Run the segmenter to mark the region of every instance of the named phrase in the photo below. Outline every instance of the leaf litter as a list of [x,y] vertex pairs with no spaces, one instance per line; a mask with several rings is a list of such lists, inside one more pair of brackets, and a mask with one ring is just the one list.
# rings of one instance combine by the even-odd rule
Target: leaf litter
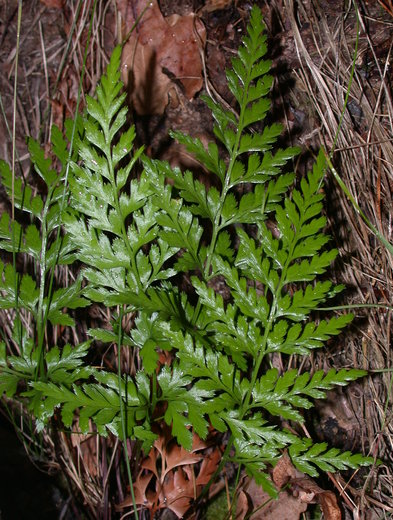
[[190,101],[201,89],[203,85],[201,52],[206,40],[206,31],[200,19],[193,14],[183,15],[174,14],[167,17],[163,16],[156,0],[152,1],[146,10],[146,0],[138,0],[130,2],[122,0],[117,0],[118,11],[122,14],[125,34],[132,28],[139,17],[142,17],[123,48],[122,61],[122,77],[130,92],[131,104],[139,115],[154,114],[162,114],[169,102],[172,106],[177,106],[178,100],[177,89],[181,89]]
[[319,504],[326,520],[341,520],[341,512],[337,502],[337,498],[333,492],[324,490],[316,484],[314,480],[296,469],[293,465],[288,455],[285,451],[272,472],[272,479],[276,487],[281,490],[277,499],[273,500],[255,481],[248,478],[244,479],[237,503],[236,520],[278,520],[298,520],[302,514],[307,511],[309,504]]
[[[222,456],[221,451],[217,446],[209,447],[209,443],[201,440],[197,435],[193,433],[193,445],[191,451],[186,450],[175,442],[171,435],[168,427],[164,427],[149,454],[143,461],[134,486],[135,503],[139,506],[149,509],[151,519],[158,510],[169,508],[178,518],[182,518],[192,505],[217,468]],[[120,511],[133,505],[132,498],[130,494],[117,508]]]

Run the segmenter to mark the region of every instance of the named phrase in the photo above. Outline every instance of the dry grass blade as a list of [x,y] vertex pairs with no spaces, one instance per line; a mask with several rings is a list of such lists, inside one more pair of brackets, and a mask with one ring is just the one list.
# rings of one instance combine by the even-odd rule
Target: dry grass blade
[[[383,38],[392,31],[393,23],[383,18],[383,11],[374,5],[373,13],[368,12],[371,6],[359,2],[360,43],[350,95],[337,141],[334,163],[341,177],[370,221],[392,243],[393,138],[393,111],[391,89],[389,81],[392,45]],[[312,101],[321,124],[320,137],[328,152],[332,147],[343,110],[354,56],[356,15],[355,6],[351,4],[346,12],[332,14],[328,9],[324,10],[314,2],[300,4],[292,0],[285,2],[301,66],[297,71],[298,83]],[[393,289],[393,260],[390,254],[375,238],[342,192],[336,189],[328,213],[339,216],[332,227],[343,229],[343,236],[337,236],[344,268],[343,275],[346,283],[353,288],[353,303],[388,303],[392,301]],[[393,426],[390,412],[392,378],[390,370],[371,376],[365,381],[358,399],[352,403],[359,418],[364,449],[384,460],[385,464],[372,470],[367,477],[361,494],[352,489],[352,497],[356,505],[352,513],[362,516],[369,507],[383,514],[392,509],[393,465],[392,457]],[[346,348],[340,355],[342,363],[371,370],[391,369],[393,355],[391,343],[391,315],[386,311],[370,311],[366,315],[367,328],[363,327],[357,336],[348,338]],[[305,40],[302,25],[312,27],[313,44]],[[369,20],[373,20],[372,31]]]

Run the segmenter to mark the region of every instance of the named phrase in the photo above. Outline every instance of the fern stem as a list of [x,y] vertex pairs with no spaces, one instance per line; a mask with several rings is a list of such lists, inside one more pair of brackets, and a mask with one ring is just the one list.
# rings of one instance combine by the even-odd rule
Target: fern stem
[[[43,312],[43,304],[45,295],[46,259],[48,237],[46,225],[46,219],[55,186],[53,186],[52,191],[48,194],[43,211],[42,224],[42,245],[40,263],[40,289],[37,316],[38,362],[35,377],[36,382],[39,374],[45,380],[45,367],[43,357],[43,346],[45,330],[50,307],[50,298],[53,292],[54,269],[51,270],[49,282],[48,295],[48,301],[45,312]],[[60,252],[61,234],[61,217],[66,200],[70,162],[73,150],[74,139],[83,83],[85,72],[88,52],[92,31],[93,20],[96,7],[98,0],[94,0],[86,43],[84,51],[83,65],[80,79],[78,87],[78,93],[76,107],[69,152],[67,164],[65,166],[65,171],[62,197],[60,203],[60,210],[58,216],[58,223],[55,241],[58,245],[57,252],[57,256]]]
[[46,280],[46,258],[48,237],[47,230],[47,217],[51,202],[52,193],[48,193],[47,199],[46,199],[42,215],[42,219],[41,234],[42,238],[41,245],[40,268],[39,295],[36,323],[37,331],[37,340],[38,360],[34,380],[37,381],[38,377],[45,379],[45,368],[43,356],[43,347],[45,331],[46,315],[49,309],[49,301],[48,303],[46,313],[44,313],[44,304]]
[[[141,282],[138,269],[136,262],[135,254],[130,244],[125,225],[125,220],[122,213],[120,206],[118,194],[118,190],[116,182],[115,171],[113,164],[111,149],[111,143],[106,142],[106,148],[104,151],[108,165],[110,178],[109,181],[111,185],[112,189],[114,207],[118,215],[121,222],[121,234],[128,251],[131,264],[132,270],[136,276],[135,278],[137,283],[138,289],[140,292],[144,292],[144,288]],[[107,136],[109,133],[109,123],[108,128],[104,130],[106,139],[107,142]]]
[[151,415],[151,417],[153,413],[157,404],[158,399],[157,398],[157,374],[155,371],[152,376],[152,398],[150,408],[151,412],[150,410]]
[[149,0],[148,0],[145,6],[141,12],[136,18],[134,23],[131,28],[123,39],[121,43],[122,48],[126,44],[133,32],[135,30],[139,23],[142,18],[148,9],[152,7],[153,3]]
[[[125,405],[123,401],[122,388],[121,361],[121,348],[123,341],[123,331],[122,327],[123,313],[123,309],[121,306],[118,319],[119,326],[118,327],[118,377],[119,399],[119,403],[121,423],[124,451],[125,461],[130,488],[134,511],[136,520],[139,520],[138,512],[136,504],[134,491],[128,450],[127,441],[127,419]],[[127,385],[124,381],[124,394],[127,395]]]
[[[235,142],[230,153],[230,161],[226,173],[225,180],[220,197],[219,206],[214,219],[212,235],[208,250],[206,264],[204,270],[204,280],[208,280],[214,251],[216,247],[218,236],[220,229],[220,222],[225,201],[228,193],[231,188],[231,177],[233,168],[238,155],[241,137],[244,129],[244,116],[247,105],[248,91],[251,81],[250,75],[251,69],[247,70],[247,78],[244,90],[243,91],[243,98],[240,106],[240,110]],[[194,323],[196,323],[201,310],[201,300],[199,297],[194,313]]]
[[[276,306],[272,305],[271,310],[270,317],[264,332],[262,343],[263,347],[260,351],[257,358],[252,371],[251,381],[245,398],[242,404],[240,414],[240,416],[242,419],[247,412],[249,408],[252,392],[252,391],[255,386],[261,365],[266,354],[266,348],[267,340],[269,336],[272,326],[274,319],[275,307]],[[274,313],[272,312],[274,308]]]
[[208,278],[212,260],[213,253],[215,249],[220,228],[220,222],[225,201],[228,192],[231,188],[231,177],[233,168],[238,155],[241,137],[244,129],[244,114],[247,106],[248,88],[250,84],[250,71],[248,71],[247,85],[243,91],[243,99],[240,108],[239,120],[236,135],[236,139],[230,154],[230,161],[227,170],[224,183],[220,197],[219,208],[216,213],[213,225],[213,230],[211,242],[210,242],[204,274],[206,279]]

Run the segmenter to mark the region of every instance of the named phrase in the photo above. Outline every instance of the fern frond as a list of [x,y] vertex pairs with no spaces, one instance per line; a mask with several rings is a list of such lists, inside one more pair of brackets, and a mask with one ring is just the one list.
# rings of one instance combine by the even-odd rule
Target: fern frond
[[[165,422],[180,445],[191,450],[195,433],[205,440],[210,426],[222,434],[227,445],[222,463],[232,459],[275,497],[277,493],[265,470],[277,462],[282,449],[288,449],[296,467],[314,476],[317,468],[327,472],[370,464],[372,460],[301,439],[280,426],[277,417],[303,423],[301,410],[311,408],[313,399],[323,398],[332,387],[346,385],[366,373],[360,370],[317,371],[312,375],[291,370],[279,374],[272,366],[271,354],[306,355],[340,332],[354,317],[348,314],[314,322],[312,313],[342,289],[319,279],[337,255],[324,231],[322,183],[326,161],[320,153],[312,170],[291,190],[295,174],[287,171],[289,163],[299,151],[296,147],[274,150],[282,125],[265,123],[270,107],[268,95],[273,84],[261,11],[254,6],[242,45],[226,74],[229,88],[238,104],[233,110],[210,98],[204,98],[214,118],[214,133],[222,145],[208,144],[179,132],[170,133],[217,179],[210,185],[197,180],[190,171],[173,170],[169,164],[143,156],[143,147],[135,148],[136,134],[134,126],[127,127],[127,109],[119,71],[121,48],[116,47],[94,97],[88,97],[85,114],[77,119],[73,152],[58,128],[52,128],[53,165],[33,139],[28,142],[35,169],[47,185],[47,197],[34,197],[31,189],[19,180],[15,182],[15,206],[30,214],[31,222],[27,227],[3,215],[0,221],[0,248],[29,256],[40,274],[38,281],[0,262],[0,309],[25,309],[37,325],[38,347],[28,333],[10,339],[20,347],[20,356],[7,356],[4,343],[0,344],[0,391],[12,396],[23,386],[40,430],[59,408],[65,428],[71,428],[77,416],[82,433],[93,426],[101,436],[111,432],[123,440],[136,439],[147,452],[156,438],[154,422]],[[75,325],[67,310],[86,306],[90,299],[109,307],[111,328],[89,329],[90,341],[74,346],[43,348],[46,320],[55,325]],[[141,369],[131,376],[89,367],[85,358],[92,340],[112,344],[138,351]],[[67,287],[48,291],[46,282],[56,265],[72,263],[76,259],[84,264],[79,278]],[[0,161],[0,173],[8,194],[13,180],[9,167]],[[161,350],[173,351],[171,366],[160,363]],[[131,330],[122,331],[124,314],[130,314]],[[186,293],[179,290],[181,280],[192,280]],[[61,184],[70,167],[69,190]],[[140,158],[144,171],[133,172]],[[66,136],[73,134],[70,122],[66,122]],[[70,204],[59,216],[65,198]],[[63,222],[67,234],[58,228]]]
[[88,341],[73,347],[67,343],[61,350],[56,346],[50,349],[45,355],[45,361],[47,369],[47,376],[48,380],[57,383],[70,384],[76,381],[86,379],[95,372],[91,367],[84,366],[84,358],[87,354],[91,343],[92,342]]
[[36,308],[39,296],[39,290],[35,282],[31,276],[27,275],[20,276],[11,264],[4,264],[0,259],[0,308],[7,309],[14,308],[16,299],[17,298],[20,307],[24,308],[29,311],[34,315],[36,314]]
[[38,363],[38,359],[36,351],[34,351],[32,340],[26,337],[26,334],[23,335],[20,355],[16,356],[6,356],[6,346],[4,342],[0,342],[0,372],[1,376],[0,381],[0,396],[5,392],[8,397],[12,397],[16,394],[20,381],[25,383],[33,379]]
[[330,321],[322,320],[317,324],[311,321],[304,325],[298,323],[291,325],[285,320],[278,320],[270,332],[267,341],[267,352],[280,352],[286,354],[295,354],[308,355],[311,349],[321,348],[324,342],[333,336],[339,334],[353,319],[353,314],[343,314],[343,315],[331,318]]
[[146,393],[148,389],[141,378],[135,382],[128,378],[123,378],[120,390],[116,374],[95,371],[94,376],[98,383],[86,383],[79,386],[74,384],[70,388],[63,383],[57,384],[50,382],[32,382],[32,388],[44,398],[35,411],[37,418],[43,425],[53,413],[54,409],[61,405],[62,419],[66,427],[70,427],[73,422],[76,410],[79,410],[79,425],[82,433],[88,433],[90,426],[89,421],[93,421],[101,435],[106,436],[109,430],[121,438],[121,422],[119,398],[123,399],[124,403],[127,403],[127,414],[128,436],[134,436],[133,429],[146,417],[146,402],[149,397]]
[[[34,195],[31,187],[23,183],[22,179],[16,177],[14,180],[14,192],[13,190],[15,208],[31,213],[40,220],[44,204],[40,195]],[[0,178],[1,182],[4,187],[10,200],[12,197],[12,174],[9,165],[4,161],[0,159]]]
[[[87,98],[87,114],[83,122],[84,130],[80,135],[78,149],[82,164],[71,163],[73,173],[70,183],[72,195],[71,208],[64,217],[67,231],[77,249],[78,258],[90,267],[83,272],[89,284],[85,292],[92,300],[105,302],[109,306],[131,304],[134,296],[144,293],[156,282],[169,278],[175,274],[176,270],[163,267],[180,249],[158,237],[158,211],[151,198],[154,192],[145,172],[138,181],[129,179],[133,168],[144,148],[133,151],[136,130],[132,126],[117,138],[126,122],[127,108],[123,106],[125,97],[118,69],[120,61],[121,47],[114,50],[106,72],[97,88],[97,98]],[[125,189],[129,180],[129,190]]]
[[343,369],[338,371],[332,369],[325,375],[322,370],[315,372],[312,377],[307,372],[301,375],[295,370],[289,370],[279,377],[277,369],[270,369],[258,380],[252,391],[253,402],[249,405],[252,408],[261,406],[273,415],[279,416],[299,422],[303,422],[303,416],[293,407],[308,409],[314,405],[308,398],[318,399],[322,399],[326,398],[326,391],[332,389],[335,385],[344,386],[357,379],[362,376],[366,375],[366,371],[354,369],[348,370]]
[[357,469],[361,466],[368,466],[374,462],[373,457],[365,457],[359,454],[353,454],[349,451],[343,452],[336,448],[328,448],[326,443],[312,444],[311,439],[304,439],[290,446],[289,454],[295,466],[301,471],[313,477],[319,476],[315,466],[324,471],[335,472],[338,470]]

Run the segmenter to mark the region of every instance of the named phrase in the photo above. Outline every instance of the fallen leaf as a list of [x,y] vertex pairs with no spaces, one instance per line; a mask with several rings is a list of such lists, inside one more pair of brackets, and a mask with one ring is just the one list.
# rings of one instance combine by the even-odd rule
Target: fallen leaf
[[[273,499],[253,480],[248,480],[243,491],[245,492],[248,499],[248,502],[251,507],[248,512],[250,520],[298,520],[301,514],[307,510],[307,504],[302,502],[298,498],[291,495],[289,491],[284,491],[280,493],[277,499]],[[242,497],[241,510],[243,515],[245,507],[245,497]],[[242,516],[236,516],[237,520],[242,520]]]
[[337,498],[333,492],[324,490],[317,485],[310,477],[304,475],[304,477],[296,479],[290,484],[294,492],[297,492],[299,497],[303,502],[312,503],[318,502],[321,506],[325,520],[341,520],[342,516],[341,511],[338,505]]
[[334,493],[329,491],[324,491],[319,494],[319,500],[324,516],[325,520],[341,520],[342,517],[340,508],[339,508],[336,497]]
[[[217,448],[211,452],[208,456],[203,457],[202,463],[196,481],[197,486],[202,487],[207,484],[217,468],[221,460],[222,455],[221,451]],[[212,487],[209,491],[209,496],[211,496]]]
[[149,501],[146,495],[146,491],[149,484],[153,476],[150,472],[144,475],[140,472],[135,482],[134,486],[134,490],[135,502],[138,504],[143,504],[145,505],[149,503]]
[[[122,56],[122,75],[124,83],[130,87],[132,105],[139,114],[162,114],[170,100],[176,105],[178,97],[176,89],[180,88],[188,99],[192,99],[201,88],[203,84],[200,51],[204,45],[206,37],[206,31],[201,21],[192,14],[183,16],[174,15],[164,18],[156,0],[153,0],[124,46]],[[129,31],[146,6],[146,0],[137,0],[126,2],[118,0],[117,5],[123,17],[125,28],[125,32]]]
[[294,479],[298,476],[303,476],[303,474],[297,471],[293,465],[289,456],[287,452],[285,452],[278,461],[272,472],[272,479],[277,488],[280,489],[284,487],[289,481]]
[[148,456],[142,461],[141,468],[149,471],[153,474],[154,474],[156,478],[159,478],[159,475],[157,467],[157,451],[153,449],[149,452]]
[[176,445],[168,452],[165,461],[166,466],[163,477],[170,471],[177,467],[185,465],[194,464],[200,461],[204,457],[200,454],[189,452],[182,447]]
[[237,497],[236,508],[236,520],[244,520],[246,517],[248,513],[250,504],[249,503],[247,495],[243,490],[240,490],[240,491]]
[[341,511],[338,505],[337,498],[333,492],[324,490],[317,485],[315,481],[295,468],[287,452],[284,453],[272,471],[272,480],[278,490],[286,486],[288,487],[280,492],[277,499],[273,500],[254,480],[246,479],[239,497],[236,520],[243,520],[247,514],[254,512],[249,518],[255,520],[298,520],[301,513],[307,510],[308,504],[319,503],[323,512],[325,520],[341,520]]
[[188,479],[182,468],[179,468],[171,474],[171,478],[166,478],[161,488],[160,499],[161,504],[170,509],[181,519],[190,507],[192,500],[196,499],[195,492],[194,483]]
[[[203,487],[210,479],[221,459],[221,450],[217,447],[211,448],[194,433],[193,438],[193,446],[191,451],[187,451],[176,443],[172,436],[168,427],[164,426],[148,455],[141,464],[141,469],[134,484],[134,491],[136,504],[148,509],[152,519],[158,510],[168,508],[180,518],[188,511],[194,501],[199,495]],[[130,494],[116,509],[120,511],[127,507],[131,507],[133,502]],[[195,453],[205,449],[205,453]]]

